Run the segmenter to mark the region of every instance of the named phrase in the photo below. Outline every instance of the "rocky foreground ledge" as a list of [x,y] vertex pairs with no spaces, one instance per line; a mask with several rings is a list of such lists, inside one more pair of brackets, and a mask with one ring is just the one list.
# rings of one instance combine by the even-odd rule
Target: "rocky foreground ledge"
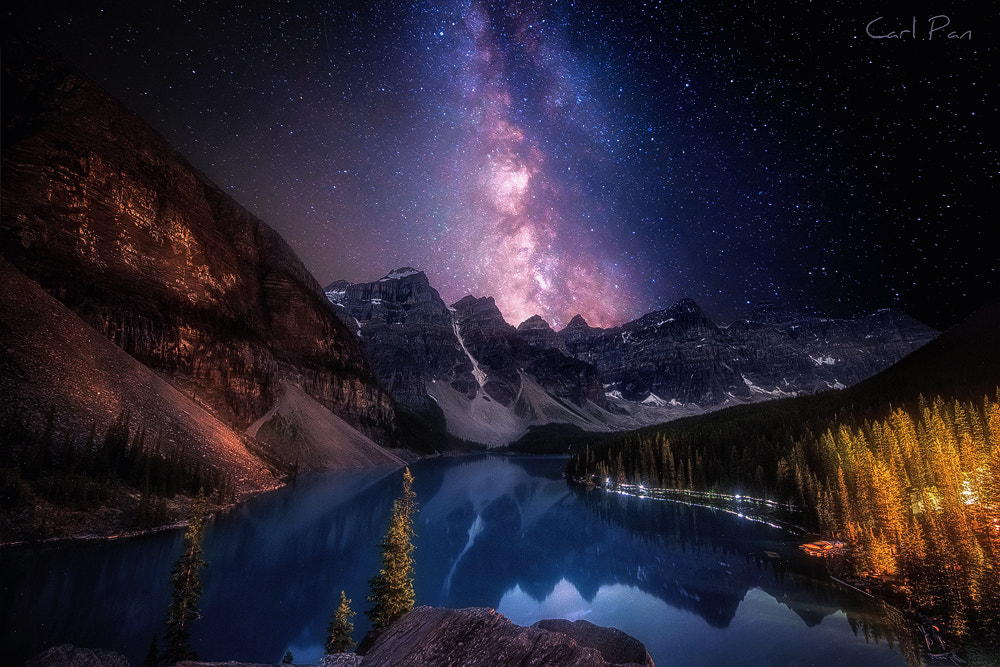
[[600,627],[586,621],[545,620],[528,627],[516,625],[493,609],[473,608],[457,610],[427,607],[419,607],[406,615],[381,634],[371,643],[364,641],[358,648],[363,657],[357,664],[366,667],[398,666],[425,667],[448,665],[461,665],[465,667],[483,667],[549,665],[580,667],[653,666],[653,662],[642,643],[618,629]]
[[[642,642],[617,629],[598,626],[586,621],[542,620],[530,627],[516,625],[493,609],[483,608],[451,609],[418,607],[376,637],[366,637],[356,653],[324,656],[317,667],[391,666],[396,667],[513,667],[655,667]],[[66,667],[99,667],[105,665],[128,666],[122,655],[63,646],[51,649],[26,664]],[[232,662],[185,662],[178,663],[178,667],[264,667]]]

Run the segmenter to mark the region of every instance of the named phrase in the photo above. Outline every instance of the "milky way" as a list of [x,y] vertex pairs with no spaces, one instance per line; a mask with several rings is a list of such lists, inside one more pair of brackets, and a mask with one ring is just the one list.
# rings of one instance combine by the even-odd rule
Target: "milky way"
[[[573,177],[564,175],[546,147],[560,127],[576,123],[566,108],[576,104],[573,74],[560,67],[567,57],[559,43],[552,44],[536,34],[531,22],[539,17],[519,12],[512,16],[510,49],[505,51],[497,40],[496,30],[482,5],[472,5],[455,22],[455,46],[447,57],[452,59],[454,74],[448,82],[449,105],[457,120],[453,146],[446,152],[448,168],[441,182],[446,183],[453,208],[436,252],[468,267],[468,291],[494,296],[506,317],[517,324],[535,313],[545,315],[557,328],[578,313],[585,313],[592,324],[608,326],[634,314],[635,303],[630,292],[617,287],[613,258],[603,255],[597,236],[582,232],[583,215],[600,207],[594,195],[583,192]],[[516,104],[511,82],[510,52],[523,54],[532,78],[540,82],[536,100],[521,99],[522,105]],[[521,107],[528,101],[541,107],[530,126]],[[605,228],[610,221],[583,223]],[[577,126],[578,134],[586,136],[589,128]]]
[[[995,197],[1000,167],[995,143],[984,139],[999,121],[994,53],[1000,28],[995,10],[970,8],[871,7],[869,3],[574,2],[484,1],[351,3],[304,0],[260,4],[208,2],[133,3],[114,8],[76,2],[26,3],[8,11],[8,24],[51,44],[145,118],[210,178],[283,235],[322,284],[339,279],[368,282],[407,264],[423,270],[449,304],[468,294],[493,297],[512,324],[538,313],[558,328],[579,312],[593,325],[610,326],[690,296],[720,322],[734,319],[762,300],[837,315],[897,305],[931,324],[944,327],[997,294],[997,263],[991,246],[996,217],[980,202]],[[913,38],[872,38],[865,26],[881,16],[878,27],[919,26]],[[928,34],[928,18],[947,12],[955,38]]]

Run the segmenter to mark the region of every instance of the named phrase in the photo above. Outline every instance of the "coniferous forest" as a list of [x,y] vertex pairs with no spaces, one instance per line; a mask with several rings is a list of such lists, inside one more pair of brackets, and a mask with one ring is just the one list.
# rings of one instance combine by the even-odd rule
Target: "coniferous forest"
[[938,614],[950,635],[961,637],[971,630],[996,634],[1000,593],[1000,394],[971,401],[920,398],[913,406],[894,409],[880,419],[861,419],[842,407],[824,424],[816,407],[828,398],[812,397],[812,417],[795,419],[791,413],[802,410],[802,401],[776,402],[765,409],[741,408],[719,416],[678,422],[621,435],[577,450],[566,471],[573,479],[610,488],[633,485],[654,489],[753,495],[796,507],[799,519],[809,530],[846,543],[845,556],[831,565],[868,580],[886,582],[909,606]]
[[51,413],[42,425],[16,413],[8,413],[0,422],[0,508],[6,511],[6,522],[0,525],[0,537],[7,540],[61,537],[60,516],[78,511],[101,516],[97,518],[119,530],[143,530],[164,524],[186,513],[168,501],[177,497],[191,498],[201,491],[209,495],[216,505],[223,506],[235,500],[234,486],[227,474],[208,469],[193,457],[187,456],[180,450],[164,451],[157,436],[148,434],[144,428],[133,426],[128,412],[123,412],[102,430],[95,423],[84,441],[56,429]]

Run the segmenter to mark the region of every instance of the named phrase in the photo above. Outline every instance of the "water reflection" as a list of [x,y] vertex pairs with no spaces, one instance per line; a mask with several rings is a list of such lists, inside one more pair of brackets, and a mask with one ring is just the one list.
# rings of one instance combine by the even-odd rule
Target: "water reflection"
[[[886,642],[870,646],[857,626],[882,626],[882,610],[829,585],[821,562],[803,557],[794,538],[779,529],[739,519],[730,514],[671,502],[626,497],[567,486],[550,462],[516,460],[499,462],[486,460],[458,466],[445,472],[440,491],[426,503],[422,537],[449,556],[422,566],[425,587],[438,578],[444,582],[434,603],[452,606],[475,604],[494,606],[517,622],[527,624],[545,617],[581,618],[619,627],[645,641],[654,657],[669,664],[678,663],[677,645],[691,645],[679,663],[719,664],[720,654],[739,664],[756,664],[743,655],[754,639],[748,635],[746,615],[760,617],[748,626],[768,634],[760,642],[760,664],[775,664],[776,658],[792,654],[817,656],[804,664],[838,664],[863,652],[866,664],[906,664],[901,654]],[[725,646],[704,652],[708,659],[698,658],[697,647],[709,644]],[[826,651],[812,651],[813,645],[825,645]],[[828,637],[839,637],[835,648]]]
[[[521,624],[558,616],[618,626],[644,641],[659,664],[734,662],[740,664],[841,664],[903,664],[902,657],[885,642],[868,645],[847,622],[880,625],[880,610],[870,609],[827,583],[819,562],[807,562],[783,531],[706,509],[585,491],[567,485],[561,477],[564,460],[483,457],[424,461],[413,466],[419,511],[416,517],[416,591],[418,604],[495,607]],[[401,483],[401,471],[352,471],[308,477],[295,487],[262,497],[208,526],[205,548],[210,565],[204,572],[203,618],[195,624],[192,642],[202,659],[277,662],[291,649],[298,663],[315,662],[321,655],[328,620],[343,588],[356,609],[356,639],[367,630],[367,582],[379,569],[377,546]],[[1,642],[18,662],[59,641],[124,651],[134,665],[141,663],[153,632],[161,632],[170,566],[181,548],[179,532],[126,541],[0,551]],[[764,551],[779,553],[780,561],[766,557]]]
[[[382,534],[398,484],[395,471],[378,470],[329,473],[300,480],[297,486],[255,499],[229,515],[208,524],[204,549],[209,565],[203,572],[202,618],[193,625],[192,645],[203,659],[278,662],[291,642],[301,641],[314,662],[321,655],[326,623],[342,588],[361,605],[378,561],[376,543]],[[131,664],[141,664],[155,631],[162,639],[164,617],[169,597],[169,570],[181,550],[182,532],[173,531],[129,540],[1,550],[0,561],[0,643],[10,651],[13,662],[19,663],[54,643],[69,642],[79,646],[107,648],[125,653]]]
[[789,632],[803,623],[793,611],[759,588],[751,589],[741,601],[731,623],[725,628],[712,627],[705,619],[692,612],[679,609],[635,587],[618,584],[600,587],[592,599],[586,600],[567,580],[561,580],[546,599],[536,600],[516,587],[504,595],[497,609],[519,624],[530,624],[545,618],[585,619],[598,625],[615,625],[643,638],[650,653],[660,657],[658,664],[707,665],[737,664],[744,665],[794,665],[901,664],[898,654],[887,653],[882,661],[873,659],[871,649],[863,635],[854,635],[845,613],[841,610],[827,616],[807,633]]

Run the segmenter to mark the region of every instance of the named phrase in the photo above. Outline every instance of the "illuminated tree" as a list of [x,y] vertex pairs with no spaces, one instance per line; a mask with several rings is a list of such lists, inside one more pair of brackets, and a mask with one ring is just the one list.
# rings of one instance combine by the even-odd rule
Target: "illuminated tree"
[[328,635],[325,647],[326,654],[344,653],[351,649],[355,644],[352,637],[354,627],[351,621],[355,614],[350,607],[351,601],[342,589],[340,593],[340,604],[333,614],[328,627]]
[[382,567],[378,575],[369,581],[371,592],[367,599],[374,606],[365,612],[375,629],[386,628],[413,608],[415,597],[413,585],[413,514],[415,510],[415,494],[412,490],[412,476],[408,468],[404,471],[402,495],[394,502],[392,513],[387,531],[379,545],[382,556]]

